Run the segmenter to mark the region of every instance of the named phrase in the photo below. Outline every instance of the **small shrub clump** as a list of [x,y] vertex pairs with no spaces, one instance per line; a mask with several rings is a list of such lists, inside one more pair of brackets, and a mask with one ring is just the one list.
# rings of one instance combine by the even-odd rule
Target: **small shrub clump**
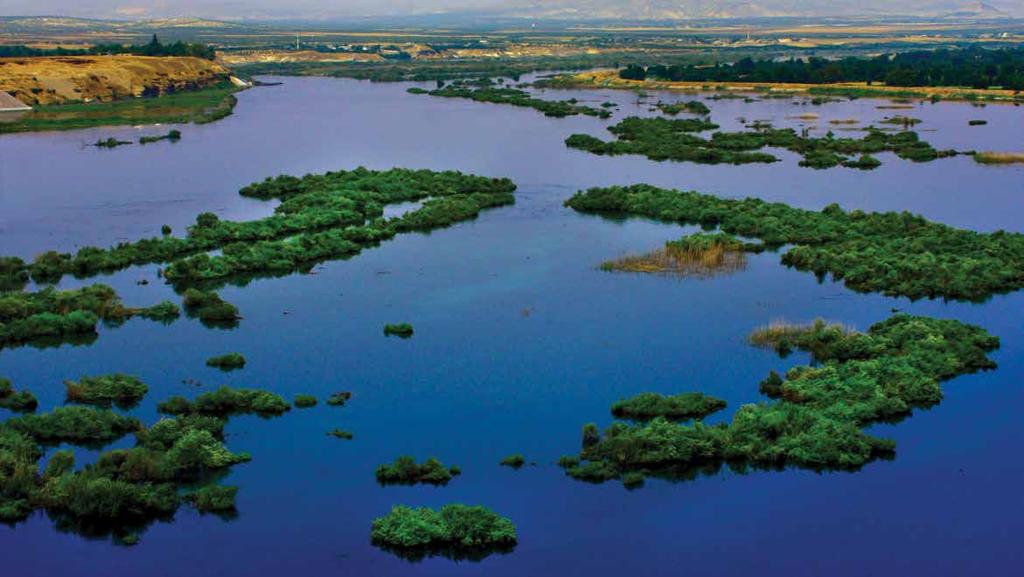
[[93,405],[104,407],[115,405],[123,409],[131,408],[138,404],[148,392],[148,386],[137,377],[118,373],[114,374],[95,376],[84,376],[77,382],[69,380],[65,381],[66,393],[66,402]]
[[317,398],[312,395],[300,394],[295,396],[294,403],[295,408],[311,408],[316,406],[318,402]]
[[386,324],[384,327],[384,332],[385,336],[397,336],[404,339],[413,337],[414,332],[413,325],[406,323],[400,324]]
[[408,485],[421,484],[445,485],[462,471],[457,467],[447,467],[434,457],[429,458],[421,464],[417,464],[414,458],[410,456],[401,456],[392,463],[380,465],[375,472],[375,476],[378,482],[383,485],[398,484]]
[[240,353],[234,352],[220,356],[212,357],[206,361],[206,366],[217,368],[226,372],[241,369],[246,365],[246,358]]
[[236,389],[226,386],[222,386],[214,391],[200,394],[193,402],[177,395],[159,404],[158,409],[161,413],[175,415],[187,415],[192,414],[225,417],[246,414],[254,414],[265,417],[278,416],[290,410],[290,404],[279,395],[268,391],[253,389]]
[[33,412],[38,406],[38,402],[34,394],[29,391],[15,391],[12,383],[9,379],[0,377],[0,408],[9,410],[13,412]]
[[199,489],[185,495],[184,499],[195,507],[196,510],[202,513],[230,513],[236,511],[236,497],[238,490],[238,486],[232,486],[210,485]]
[[328,406],[334,406],[338,407],[343,406],[352,398],[352,393],[346,391],[344,392],[339,392],[331,394],[328,398],[326,402]]
[[509,551],[517,544],[516,528],[511,521],[484,507],[452,504],[443,506],[439,511],[426,508],[415,509],[404,506],[395,506],[388,515],[374,520],[371,533],[372,542],[381,547],[414,559],[437,555],[459,558],[482,558],[493,552]]
[[616,417],[642,421],[660,417],[678,421],[694,419],[701,419],[726,407],[725,401],[696,392],[665,396],[657,393],[648,392],[637,395],[629,399],[621,400],[612,405],[611,412]]
[[504,458],[500,461],[500,465],[508,467],[515,469],[519,469],[525,465],[526,461],[525,457],[521,454],[513,454]]

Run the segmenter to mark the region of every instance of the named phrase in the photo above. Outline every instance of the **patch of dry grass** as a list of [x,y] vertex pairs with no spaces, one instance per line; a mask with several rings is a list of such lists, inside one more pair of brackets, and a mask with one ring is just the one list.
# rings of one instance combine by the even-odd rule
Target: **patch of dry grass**
[[827,329],[838,328],[842,333],[847,335],[857,332],[854,328],[840,323],[832,323],[820,318],[811,323],[795,323],[780,319],[773,320],[768,324],[754,330],[748,337],[748,342],[753,346],[770,349],[778,349],[780,344],[793,342],[801,336],[810,333]]
[[708,278],[731,273],[744,269],[747,263],[745,254],[742,249],[722,243],[715,243],[708,247],[682,247],[670,244],[642,255],[628,255],[603,263],[600,268],[607,271],[658,274],[686,277]]
[[982,164],[1005,164],[1024,163],[1024,152],[990,152],[977,152],[974,156],[975,161]]

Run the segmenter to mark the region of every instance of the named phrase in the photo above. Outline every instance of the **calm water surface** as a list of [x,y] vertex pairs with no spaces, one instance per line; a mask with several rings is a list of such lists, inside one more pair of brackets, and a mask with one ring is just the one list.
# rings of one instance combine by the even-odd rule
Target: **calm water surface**
[[[267,216],[274,205],[238,197],[237,188],[268,176],[368,166],[449,169],[513,178],[520,186],[516,204],[443,231],[404,235],[353,258],[316,267],[314,274],[259,281],[221,291],[245,316],[237,331],[211,331],[188,319],[167,327],[140,320],[106,330],[93,346],[0,352],[0,373],[38,394],[44,411],[63,402],[63,379],[122,370],[148,381],[152,392],[136,414],[152,423],[157,400],[203,390],[182,381],[264,387],[287,396],[352,390],[349,406],[296,411],[277,419],[237,418],[228,425],[230,449],[252,452],[253,462],[236,467],[224,482],[240,486],[238,519],[225,521],[182,508],[171,523],[156,523],[133,549],[62,533],[41,512],[13,528],[0,526],[4,576],[203,575],[626,575],[1014,575],[1024,560],[1024,464],[1021,460],[1024,353],[1022,293],[999,296],[982,305],[918,301],[859,294],[780,265],[776,254],[757,255],[736,275],[700,281],[601,273],[594,265],[611,256],[648,249],[684,233],[681,227],[636,220],[615,222],[577,214],[561,206],[569,194],[590,186],[644,182],[729,196],[755,196],[815,209],[836,201],[849,209],[910,210],[953,225],[981,230],[1024,230],[1024,167],[983,167],[964,157],[916,165],[882,154],[883,168],[870,172],[802,169],[790,153],[775,165],[734,167],[652,162],[638,157],[601,158],[565,148],[563,139],[576,131],[607,137],[607,121],[590,118],[549,119],[532,110],[408,95],[407,86],[339,80],[286,78],[285,85],[242,92],[235,116],[208,126],[182,126],[183,141],[105,150],[82,147],[100,137],[166,132],[166,127],[104,129],[0,137],[0,253],[22,255],[156,235],[165,222],[180,232],[203,210],[234,220]],[[899,442],[896,460],[873,463],[859,473],[767,472],[717,474],[681,484],[657,480],[632,493],[615,483],[588,485],[564,477],[553,461],[578,449],[581,425],[610,423],[609,404],[635,392],[700,390],[729,401],[723,419],[744,402],[758,402],[757,383],[767,372],[807,361],[798,354],[785,360],[744,343],[750,328],[777,318],[809,320],[819,316],[865,328],[896,309],[977,323],[1003,339],[998,370],[949,381],[942,405],[875,431]],[[1017,150],[1024,123],[1021,108],[944,103],[897,111],[877,109],[881,101],[863,99],[812,108],[786,100],[710,102],[715,120],[731,130],[744,118],[828,131],[828,120],[908,114],[924,120],[917,130],[938,148]],[[521,542],[514,552],[475,563],[432,559],[412,564],[370,546],[369,523],[397,503],[438,506],[449,501],[486,505],[516,521]],[[372,478],[375,466],[405,453],[460,465],[465,473],[446,487],[379,487]],[[141,277],[155,281],[155,267],[141,267],[99,279],[115,286],[131,306],[174,297],[163,284],[135,285]],[[547,92],[545,97],[620,102],[617,118],[649,109],[630,92]],[[242,351],[250,360],[245,370],[227,375],[203,366],[206,357],[230,351]],[[417,335],[407,342],[380,336],[385,322],[412,322]],[[499,459],[518,451],[537,464],[516,471],[497,466]],[[351,443],[325,436],[335,426],[355,432]],[[821,114],[817,122],[790,118],[808,112]],[[973,118],[988,119],[988,126],[967,128]]]

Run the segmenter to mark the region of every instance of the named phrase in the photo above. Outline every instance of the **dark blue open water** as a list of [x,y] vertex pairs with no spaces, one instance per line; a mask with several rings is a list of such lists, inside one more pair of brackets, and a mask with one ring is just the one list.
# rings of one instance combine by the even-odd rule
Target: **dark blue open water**
[[[171,523],[156,523],[133,549],[60,533],[42,513],[13,528],[0,526],[1,575],[21,576],[505,575],[1016,575],[1024,558],[1024,463],[1020,458],[1024,370],[1023,293],[1000,296],[983,305],[917,302],[860,294],[779,265],[776,254],[756,255],[741,273],[703,281],[601,273],[594,265],[624,252],[646,250],[681,234],[682,228],[637,220],[614,222],[575,214],[560,205],[574,191],[590,186],[644,182],[732,196],[756,196],[817,209],[831,202],[871,210],[906,209],[949,224],[983,230],[1024,230],[1024,167],[992,168],[961,157],[917,166],[884,154],[876,172],[799,169],[792,154],[776,165],[735,167],[651,162],[639,157],[603,158],[565,149],[563,138],[580,130],[603,136],[607,122],[591,118],[548,119],[531,110],[405,94],[407,86],[289,77],[283,86],[242,92],[235,116],[209,126],[184,126],[182,142],[99,150],[80,146],[101,136],[164,132],[167,128],[107,129],[0,137],[0,253],[24,255],[154,235],[165,222],[179,231],[205,209],[236,220],[269,214],[272,205],[237,197],[237,188],[266,176],[366,166],[451,169],[512,178],[519,184],[518,203],[441,232],[405,235],[352,259],[317,267],[316,274],[267,280],[221,291],[246,317],[235,331],[211,331],[188,319],[167,327],[140,320],[107,331],[90,347],[0,352],[0,373],[38,394],[44,411],[62,402],[64,378],[119,371],[137,374],[152,386],[137,415],[151,423],[156,402],[173,394],[194,394],[185,379],[267,388],[286,395],[352,390],[356,396],[343,410],[320,406],[272,420],[234,418],[228,428],[230,449],[252,452],[253,462],[236,467],[225,481],[240,486],[238,519],[227,522],[182,508]],[[578,450],[582,423],[608,424],[610,403],[640,391],[702,391],[728,400],[725,419],[742,403],[758,401],[757,382],[769,371],[806,361],[798,355],[785,360],[744,343],[749,329],[774,319],[809,320],[819,316],[864,328],[888,316],[891,308],[978,323],[1003,339],[996,371],[953,380],[941,405],[878,431],[898,441],[897,458],[854,473],[758,472],[743,476],[727,472],[678,484],[655,480],[633,493],[614,483],[594,486],[567,479],[552,462]],[[436,506],[449,502],[487,505],[516,522],[521,544],[510,554],[460,564],[441,558],[411,564],[369,545],[370,521],[398,503]],[[943,103],[906,111],[878,110],[873,99],[804,108],[783,100],[748,104],[738,101],[711,102],[715,120],[732,129],[738,117],[799,124],[785,117],[812,111],[827,119],[910,114],[924,120],[918,130],[938,147],[1019,150],[1024,121],[1021,108]],[[460,465],[465,473],[445,488],[377,486],[372,469],[404,452]],[[104,277],[133,305],[153,304],[174,294],[159,282],[137,287],[138,278],[156,279],[153,266]],[[250,359],[246,369],[226,376],[203,365],[209,355],[238,350]],[[593,104],[615,99],[626,114],[648,110],[628,92],[574,94]],[[412,322],[417,336],[405,342],[380,335],[385,322]],[[513,472],[496,462],[517,451],[538,464]],[[355,432],[355,441],[337,441],[324,434],[337,426]],[[990,121],[985,127],[966,127],[972,117]]]

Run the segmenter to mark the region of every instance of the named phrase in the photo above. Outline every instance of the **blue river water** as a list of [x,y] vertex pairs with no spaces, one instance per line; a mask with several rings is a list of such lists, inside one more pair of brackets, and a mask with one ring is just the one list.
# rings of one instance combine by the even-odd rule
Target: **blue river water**
[[[1015,575],[1024,559],[1024,463],[1019,458],[1024,429],[1019,410],[1024,402],[1024,293],[1000,295],[982,304],[918,301],[861,294],[780,265],[778,254],[752,255],[745,271],[704,280],[610,274],[595,267],[610,257],[651,249],[684,233],[683,227],[635,219],[615,221],[577,214],[561,205],[573,192],[589,187],[642,182],[733,197],[754,196],[814,209],[836,202],[849,209],[908,210],[961,228],[1024,231],[1024,166],[982,167],[965,156],[917,165],[884,154],[878,171],[804,169],[789,152],[777,164],[734,167],[652,162],[640,157],[603,158],[568,149],[562,141],[576,131],[607,137],[607,121],[586,117],[550,119],[532,110],[407,94],[408,85],[311,78],[283,78],[284,85],[243,91],[234,116],[207,126],[181,126],[182,142],[101,150],[82,146],[99,138],[166,132],[166,126],[0,136],[0,253],[28,257],[51,248],[65,250],[155,235],[164,223],[181,232],[203,210],[231,220],[269,215],[274,205],[237,196],[238,188],[263,177],[368,166],[449,169],[512,178],[519,186],[516,205],[486,212],[479,219],[428,234],[404,234],[350,260],[325,263],[309,274],[254,282],[220,291],[245,316],[237,330],[211,330],[185,318],[167,327],[140,319],[106,329],[92,346],[1,351],[0,374],[37,393],[43,411],[63,403],[63,380],[110,372],[136,373],[150,385],[150,395],[134,414],[152,423],[157,402],[174,394],[192,395],[220,383],[269,389],[287,396],[353,391],[355,397],[342,409],[320,406],[274,419],[236,418],[228,426],[228,448],[252,453],[253,462],[235,467],[223,482],[240,486],[237,519],[226,521],[182,508],[171,522],[154,523],[133,548],[60,532],[42,512],[13,527],[0,526],[1,574],[19,577],[344,575],[788,575]],[[897,456],[854,473],[723,472],[685,482],[650,480],[641,490],[571,481],[553,462],[578,451],[583,423],[609,424],[611,403],[641,391],[700,391],[728,400],[724,420],[741,404],[760,401],[756,383],[768,373],[808,361],[799,354],[783,359],[745,343],[751,329],[777,319],[805,321],[820,317],[865,329],[896,309],[979,324],[1002,339],[997,370],[948,381],[941,405],[872,431],[897,440]],[[919,104],[912,110],[878,109],[882,101],[863,99],[812,107],[787,100],[709,102],[715,121],[732,130],[743,118],[828,131],[832,119],[878,120],[897,113],[921,118],[918,131],[938,148],[1019,150],[1024,111],[1011,105]],[[452,502],[486,505],[516,522],[520,543],[513,552],[474,562],[433,558],[412,564],[369,544],[370,522],[397,504],[436,506]],[[464,470],[448,487],[379,487],[372,470],[402,454],[437,457]],[[148,266],[95,279],[115,286],[129,305],[149,305],[174,296]],[[648,113],[652,101],[695,98],[663,93],[641,102],[633,93],[547,91],[543,97],[619,102],[615,117]],[[232,351],[247,355],[246,369],[226,375],[203,365],[206,357]],[[383,338],[380,327],[387,322],[411,322],[417,334],[409,340]],[[523,453],[532,464],[516,471],[497,465],[509,453]],[[354,441],[340,441],[324,434],[337,426],[354,432]],[[976,117],[989,125],[967,128]]]

